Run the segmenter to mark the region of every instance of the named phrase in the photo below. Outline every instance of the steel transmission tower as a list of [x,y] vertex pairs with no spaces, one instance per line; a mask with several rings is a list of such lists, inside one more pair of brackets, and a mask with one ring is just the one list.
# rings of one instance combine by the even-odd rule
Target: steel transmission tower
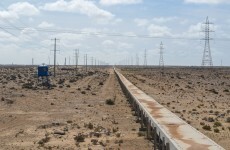
[[210,29],[210,24],[214,24],[212,23],[210,23],[208,18],[207,16],[206,21],[204,24],[204,29],[202,30],[205,34],[205,35],[204,39],[201,39],[205,41],[204,51],[203,53],[202,66],[213,66],[212,58],[211,54],[210,45],[210,40],[212,40],[212,38],[210,38],[210,32],[215,32],[211,30]]
[[163,53],[163,48],[164,50],[163,45],[163,43],[161,41],[160,48],[160,55],[159,66],[164,66]]

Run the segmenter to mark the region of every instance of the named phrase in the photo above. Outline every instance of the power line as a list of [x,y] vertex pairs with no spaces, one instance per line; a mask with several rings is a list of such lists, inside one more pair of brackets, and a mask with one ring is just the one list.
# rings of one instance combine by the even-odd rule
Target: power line
[[[5,20],[5,22],[7,22],[10,26],[16,30],[23,30],[27,28],[22,29],[18,27],[13,24],[7,19],[2,17],[1,19]],[[3,27],[0,27],[1,29],[15,37],[20,40],[21,40],[18,36],[8,31]],[[4,9],[3,10],[7,11],[7,9],[3,6],[1,2],[0,3],[0,7]],[[22,25],[26,26],[24,23],[19,20],[18,20]],[[41,45],[39,45],[39,47],[42,47],[46,49],[48,48]],[[34,38],[29,35],[28,36],[31,38]]]
[[[39,32],[43,32],[60,33],[66,33],[77,34],[89,36],[104,36],[119,37],[136,38],[144,38],[157,39],[180,40],[200,40],[199,38],[195,38],[179,37],[167,36],[161,37],[163,36],[158,36],[140,35],[138,34],[134,35],[130,35],[119,33],[112,33],[94,32],[87,32],[72,30],[67,30],[61,29],[63,30],[53,29],[36,28],[32,28],[35,29]],[[19,30],[23,30],[29,27],[20,27],[14,28],[7,26],[3,26],[0,28],[6,29]],[[221,41],[230,41],[230,38],[216,38],[216,40]],[[32,30],[31,32],[33,32]]]
[[19,38],[14,34],[12,33],[1,27],[0,26],[1,29],[13,36],[17,38]]

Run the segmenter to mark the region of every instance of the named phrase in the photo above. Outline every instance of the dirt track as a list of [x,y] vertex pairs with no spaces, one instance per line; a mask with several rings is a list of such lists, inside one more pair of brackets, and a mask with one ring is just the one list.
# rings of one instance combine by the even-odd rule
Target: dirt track
[[[33,73],[35,72],[35,68],[1,68],[0,85],[1,90],[0,113],[0,149],[131,149],[152,149],[152,144],[142,136],[138,135],[140,125],[136,123],[136,119],[133,115],[128,103],[121,90],[116,78],[111,69],[101,69],[97,71],[92,71],[89,74],[81,73],[75,78],[72,77],[70,72],[60,71],[58,76],[52,80],[53,88],[50,90],[44,89],[36,84]],[[108,105],[105,101],[110,99],[116,105]],[[27,85],[25,83],[35,83]]]

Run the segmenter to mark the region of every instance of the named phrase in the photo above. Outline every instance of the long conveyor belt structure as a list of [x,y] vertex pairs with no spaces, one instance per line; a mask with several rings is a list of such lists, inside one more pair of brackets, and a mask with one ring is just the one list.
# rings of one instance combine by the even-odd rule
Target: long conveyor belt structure
[[132,106],[135,110],[136,114],[140,120],[142,127],[146,128],[147,132],[147,138],[154,140],[154,149],[167,150],[223,150],[223,148],[212,140],[197,130],[180,118],[146,94],[134,85],[129,81],[120,73],[114,68],[115,73],[124,92],[128,98]]

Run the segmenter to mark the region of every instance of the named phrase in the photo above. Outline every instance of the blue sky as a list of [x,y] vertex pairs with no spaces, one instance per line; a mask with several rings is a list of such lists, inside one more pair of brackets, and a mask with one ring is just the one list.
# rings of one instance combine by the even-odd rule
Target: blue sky
[[[29,0],[25,1],[7,0],[0,1],[0,45],[1,51],[0,60],[0,64],[30,64],[33,57],[35,64],[39,64],[53,62],[53,42],[51,39],[56,38],[61,39],[57,46],[60,51],[57,56],[57,60],[58,64],[64,64],[65,57],[67,60],[67,64],[74,62],[74,49],[80,49],[80,63],[83,64],[84,55],[88,54],[89,60],[88,64],[91,64],[91,58],[112,64],[125,63],[136,64],[136,56],[139,56],[139,64],[143,66],[144,51],[147,50],[147,63],[150,65],[159,65],[159,48],[161,40],[164,45],[164,57],[165,65],[180,65],[197,66],[201,65],[204,43],[201,39],[205,36],[201,31],[202,25],[208,15],[210,21],[215,24],[210,27],[216,31],[210,35],[215,39],[211,41],[211,49],[214,66],[220,65],[222,59],[223,65],[230,66],[230,48],[229,44],[230,38],[230,4],[229,0],[48,0]],[[150,36],[156,38],[142,38]],[[107,36],[113,34],[120,36]],[[56,32],[46,32],[52,30]],[[131,35],[135,37],[128,37]]]

